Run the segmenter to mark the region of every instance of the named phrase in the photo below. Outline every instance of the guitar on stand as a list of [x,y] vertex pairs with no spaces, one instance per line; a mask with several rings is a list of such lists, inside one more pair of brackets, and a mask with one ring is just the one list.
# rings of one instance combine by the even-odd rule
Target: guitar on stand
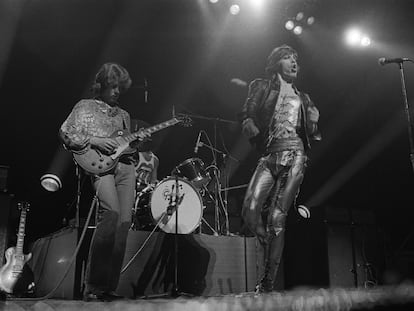
[[25,232],[26,218],[30,205],[28,202],[19,202],[18,207],[21,211],[16,247],[11,247],[6,250],[5,254],[6,260],[6,264],[0,268],[0,290],[8,294],[18,295],[31,294],[34,290],[34,278],[33,273],[29,267],[25,264],[31,259],[32,255],[31,253],[24,255],[23,250]]

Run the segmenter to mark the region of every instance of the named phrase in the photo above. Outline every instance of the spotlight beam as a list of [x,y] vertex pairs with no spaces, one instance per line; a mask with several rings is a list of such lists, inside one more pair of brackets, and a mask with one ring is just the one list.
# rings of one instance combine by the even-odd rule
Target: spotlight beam
[[370,142],[358,151],[350,161],[349,161],[330,178],[308,201],[305,205],[308,206],[317,206],[322,204],[329,198],[336,193],[336,191],[355,175],[359,170],[377,155],[399,135],[405,129],[405,125],[401,120],[401,116],[397,113],[393,119],[384,126]]

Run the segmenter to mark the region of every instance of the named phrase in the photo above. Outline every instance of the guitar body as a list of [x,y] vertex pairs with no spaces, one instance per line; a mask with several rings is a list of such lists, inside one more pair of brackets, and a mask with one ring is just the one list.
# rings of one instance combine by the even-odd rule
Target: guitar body
[[129,132],[120,130],[113,133],[110,137],[116,140],[119,145],[114,154],[108,155],[104,154],[97,149],[88,147],[87,149],[81,151],[81,153],[73,153],[73,156],[77,164],[90,174],[95,175],[102,175],[108,172],[115,167],[119,159],[122,155],[135,153],[135,149],[131,148],[128,141],[123,137],[130,135]]
[[34,276],[32,271],[26,264],[31,258],[33,254],[21,255],[16,255],[16,247],[12,247],[7,250],[5,254],[6,260],[6,264],[0,268],[0,290],[9,294],[20,294],[27,293],[33,290],[34,284]]

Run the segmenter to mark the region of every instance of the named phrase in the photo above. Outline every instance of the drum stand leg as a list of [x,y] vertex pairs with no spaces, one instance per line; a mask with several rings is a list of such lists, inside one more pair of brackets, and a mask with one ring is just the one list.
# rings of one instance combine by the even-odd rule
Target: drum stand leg
[[[178,217],[179,203],[180,205],[179,198],[179,187],[178,178],[176,175],[175,180],[175,191],[173,200],[168,207],[166,212],[163,214],[162,219],[166,216],[170,216],[175,210],[175,231],[173,234],[174,242],[174,275],[173,286],[172,290],[168,293],[161,294],[157,295],[153,295],[142,297],[147,299],[154,298],[170,297],[175,298],[185,296],[189,297],[193,297],[194,295],[180,291],[178,285]],[[161,222],[161,219],[157,224],[158,226]]]
[[204,222],[205,225],[212,231],[214,236],[218,236],[219,235],[217,231],[212,227],[211,226],[205,219],[206,218],[202,217],[200,223],[199,228],[199,232],[201,235],[202,231],[202,223]]

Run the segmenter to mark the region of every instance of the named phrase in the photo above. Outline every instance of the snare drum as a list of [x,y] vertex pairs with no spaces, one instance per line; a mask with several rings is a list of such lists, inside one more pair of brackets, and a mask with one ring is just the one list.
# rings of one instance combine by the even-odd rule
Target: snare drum
[[[157,184],[151,195],[150,206],[153,219],[156,224],[159,223],[159,228],[166,233],[176,233],[176,224],[177,222],[177,234],[188,234],[193,232],[199,225],[202,217],[203,207],[201,196],[195,187],[188,181],[179,177],[168,177]],[[178,221],[176,222],[176,215]]]
[[176,167],[173,172],[173,175],[175,175],[186,178],[197,188],[201,188],[206,185],[207,185],[211,178],[208,172],[206,172],[204,168],[204,164],[202,160],[198,158],[191,158],[184,161],[177,166]]

